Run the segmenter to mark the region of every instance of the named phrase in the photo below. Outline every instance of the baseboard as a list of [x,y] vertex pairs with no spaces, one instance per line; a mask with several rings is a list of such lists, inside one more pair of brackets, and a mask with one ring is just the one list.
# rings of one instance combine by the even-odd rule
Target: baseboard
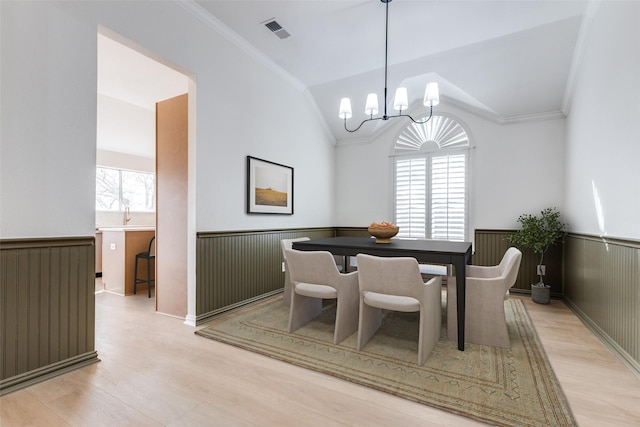
[[218,316],[252,303],[274,296],[283,292],[283,289],[279,289],[274,291],[257,296],[225,307],[223,308],[206,313],[197,316],[195,321],[195,325],[198,326],[203,324],[213,319]]
[[97,352],[92,351],[40,368],[0,381],[0,396],[25,388],[29,386],[72,371],[100,361]]
[[562,299],[570,309],[597,338],[631,371],[634,375],[640,379],[640,364],[635,360],[597,325],[577,306],[570,300],[566,298]]

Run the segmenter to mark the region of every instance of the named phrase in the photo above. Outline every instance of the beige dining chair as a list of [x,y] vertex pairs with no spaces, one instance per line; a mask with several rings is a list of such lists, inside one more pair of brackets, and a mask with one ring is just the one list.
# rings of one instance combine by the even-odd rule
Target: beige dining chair
[[418,347],[418,365],[422,366],[435,345],[439,340],[441,329],[441,276],[434,277],[425,283],[422,278],[418,263],[415,258],[399,257],[379,257],[358,253],[357,258],[360,295],[360,311],[358,329],[357,349],[362,350],[380,327],[382,323],[382,309],[406,312],[420,312]]
[[287,307],[289,307],[291,299],[291,283],[289,269],[287,265],[286,251],[292,249],[293,242],[306,241],[310,240],[309,237],[299,237],[301,238],[283,239],[280,242],[284,265],[284,274],[285,272],[284,281],[283,304]]
[[358,273],[354,272],[343,274],[338,271],[333,255],[327,251],[308,251],[286,250],[287,263],[290,273],[292,291],[291,296],[288,332],[291,333],[315,318],[321,314],[323,305],[323,299],[336,299],[336,312],[333,343],[338,344],[346,338],[356,332],[358,325]]
[[[465,342],[498,347],[510,347],[510,343],[505,316],[504,302],[509,296],[509,289],[514,285],[517,278],[522,256],[521,251],[514,247],[509,247],[498,266],[478,266],[470,265],[466,266],[465,330]],[[457,310],[456,283],[455,276],[447,277],[447,332],[449,340],[457,341]]]

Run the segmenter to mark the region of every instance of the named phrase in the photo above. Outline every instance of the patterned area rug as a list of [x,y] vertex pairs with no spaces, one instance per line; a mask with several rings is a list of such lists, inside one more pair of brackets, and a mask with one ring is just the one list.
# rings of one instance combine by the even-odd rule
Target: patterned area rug
[[288,310],[278,298],[215,319],[196,334],[281,360],[293,364],[318,371],[427,405],[497,426],[576,426],[575,421],[522,302],[511,298],[504,303],[512,348],[504,349],[466,343],[464,352],[458,351],[455,343],[446,339],[446,324],[440,340],[422,367],[417,367],[417,319],[414,313],[385,312],[382,326],[363,351],[356,351],[356,333],[335,347],[332,343],[335,305],[326,305],[321,316],[292,334],[287,334]]

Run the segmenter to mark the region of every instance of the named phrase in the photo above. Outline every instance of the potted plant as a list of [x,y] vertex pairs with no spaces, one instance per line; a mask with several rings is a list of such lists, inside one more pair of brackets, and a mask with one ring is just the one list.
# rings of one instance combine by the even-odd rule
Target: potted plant
[[541,255],[536,269],[540,279],[538,283],[531,285],[532,296],[532,300],[537,303],[546,304],[550,303],[550,294],[551,286],[544,283],[542,267],[543,263],[544,255],[550,246],[554,244],[564,237],[566,233],[565,229],[566,225],[560,221],[560,214],[556,208],[547,208],[542,210],[539,216],[528,214],[524,214],[520,215],[517,221],[521,224],[521,229],[512,234],[507,236],[507,240],[517,247],[530,249],[536,254]]

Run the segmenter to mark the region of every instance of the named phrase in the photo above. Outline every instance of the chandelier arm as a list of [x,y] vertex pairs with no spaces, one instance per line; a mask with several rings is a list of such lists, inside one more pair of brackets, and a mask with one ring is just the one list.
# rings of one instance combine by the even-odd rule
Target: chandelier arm
[[404,114],[406,115],[400,114],[402,113],[396,115],[379,117],[366,119],[362,121],[358,127],[352,130],[347,127],[347,118],[344,119],[344,126],[345,130],[352,133],[357,131],[366,123],[372,121],[381,120],[385,120],[385,121],[390,119],[403,117],[408,118],[415,124],[423,124],[427,122],[432,118],[433,114],[433,108],[431,105],[429,116],[425,120],[421,121],[416,120],[410,115]]
[[408,117],[409,118],[416,124],[423,124],[427,122],[432,118],[433,114],[433,106],[430,106],[430,112],[429,116],[425,119],[421,121],[416,121],[413,117],[409,115],[405,115],[404,117]]
[[347,119],[344,119],[344,127],[346,131],[351,132],[355,132],[359,130],[364,124],[371,121],[381,120],[384,118],[382,117],[376,117],[378,118],[373,118],[367,119],[362,121],[358,127],[352,130],[348,129],[347,126]]

